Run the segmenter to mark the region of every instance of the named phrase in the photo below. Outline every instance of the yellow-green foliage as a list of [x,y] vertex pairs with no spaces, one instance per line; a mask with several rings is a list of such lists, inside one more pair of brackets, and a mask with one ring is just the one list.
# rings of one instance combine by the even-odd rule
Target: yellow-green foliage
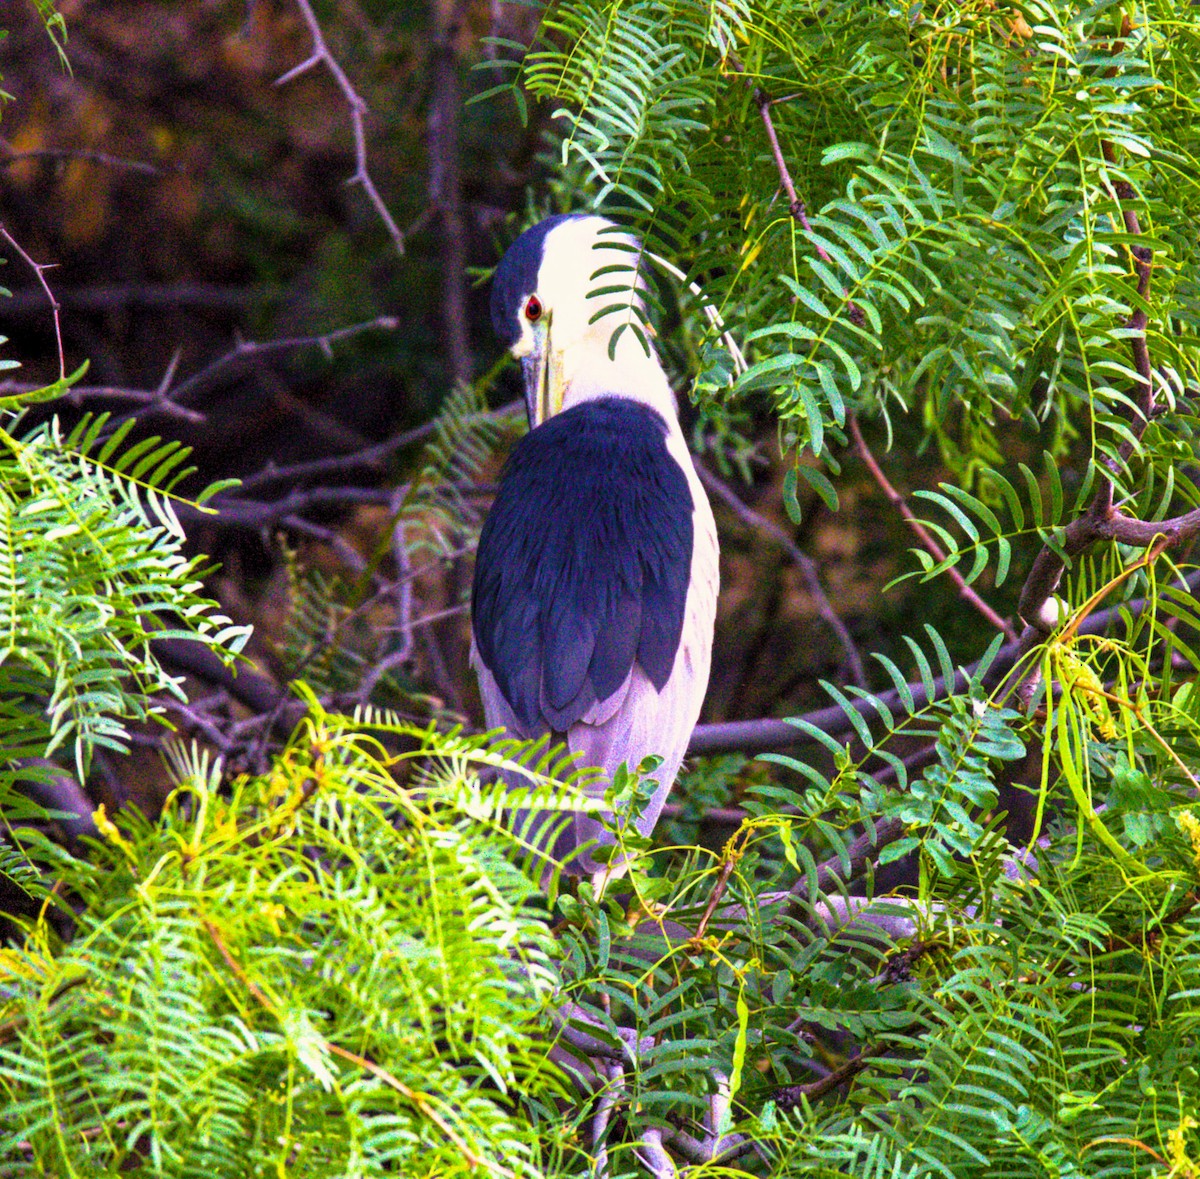
[[[137,1165],[171,1176],[533,1175],[554,1142],[539,1140],[518,1112],[522,1096],[553,1102],[564,1084],[536,1031],[554,979],[529,877],[505,859],[521,849],[499,819],[500,788],[480,786],[477,770],[518,765],[470,740],[369,716],[357,721],[323,715],[316,706],[268,774],[222,787],[220,767],[200,757],[180,758],[180,782],[160,822],[99,815],[103,841],[89,861],[59,859],[62,893],[83,905],[73,940],[63,946],[39,922],[23,947],[0,958],[0,1173],[94,1176]],[[432,757],[440,768],[415,791],[395,779]]]

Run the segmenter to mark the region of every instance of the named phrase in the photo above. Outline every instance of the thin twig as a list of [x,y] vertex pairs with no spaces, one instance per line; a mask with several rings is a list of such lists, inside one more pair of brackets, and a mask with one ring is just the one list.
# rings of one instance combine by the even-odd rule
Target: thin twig
[[805,1098],[813,1100],[849,1081],[868,1066],[874,1050],[867,1048],[847,1061],[827,1076],[806,1084],[785,1086],[776,1091],[775,1098],[779,1107],[784,1110],[789,1110],[800,1104],[801,1100]]
[[64,381],[66,376],[64,349],[60,318],[60,305],[45,278],[45,271],[53,268],[56,264],[35,262],[13,237],[6,227],[0,222],[0,235],[18,255],[32,270],[48,301],[52,311],[57,350],[59,370],[59,380]]
[[[481,1167],[484,1162],[457,1133],[434,1107],[428,1097],[406,1085],[387,1070],[368,1058],[350,1051],[322,1037],[322,1046],[330,1053],[373,1075],[417,1108],[419,1112],[441,1131],[472,1168]],[[281,1020],[281,1014],[274,1003],[248,974],[231,952],[213,921],[202,917],[201,923],[231,972],[261,1007],[277,1020]],[[512,1172],[493,1162],[488,1167],[499,1174],[513,1179]]]
[[[946,553],[909,508],[904,498],[890,482],[866,443],[855,417],[851,415],[848,422],[849,431],[858,453],[887,499],[895,507],[935,561],[940,563],[946,559]],[[955,566],[949,566],[946,572],[958,588],[959,595],[1010,641],[1015,641],[1018,635],[1011,623],[1001,617],[974,590]]]
[[278,78],[275,85],[282,86],[321,64],[325,65],[342,95],[349,111],[354,143],[355,171],[348,183],[360,185],[382,221],[398,253],[403,256],[405,252],[404,236],[380,195],[368,169],[365,124],[367,105],[329,49],[317,18],[309,0],[294,0],[308,28],[313,44],[310,56]]
[[[439,423],[435,419],[420,426],[353,453],[279,467],[270,462],[258,472],[241,481],[239,487],[218,498],[224,503],[226,497],[241,496],[279,482],[294,483],[328,475],[377,466],[392,455],[409,446],[426,440],[436,432]],[[493,420],[523,416],[526,410],[522,401],[511,401],[481,416]]]
[[285,337],[260,342],[239,340],[234,348],[185,380],[172,391],[172,399],[180,403],[193,399],[214,385],[217,379],[227,368],[239,366],[268,355],[311,347],[318,347],[328,359],[332,359],[332,344],[375,330],[395,331],[401,326],[400,319],[390,316],[380,316],[373,319],[346,326],[327,333],[303,336]]
[[276,525],[285,519],[318,506],[346,506],[360,504],[385,507],[391,500],[388,489],[356,487],[317,487],[298,489],[279,501],[248,501],[222,496],[215,497],[200,509],[182,503],[176,505],[176,513],[181,523],[215,522],[228,526],[258,530]]
[[731,876],[742,856],[742,850],[736,847],[737,833],[726,844],[722,854],[723,861],[706,906],[693,936],[697,942],[704,937],[709,923],[726,889]]
[[[765,129],[781,184],[788,199],[790,216],[799,224],[813,246],[822,262],[831,268],[835,267],[833,259],[817,239],[807,215],[805,204],[798,194],[779,141],[770,110],[775,102],[760,86],[752,85],[753,96]],[[854,324],[860,326],[866,321],[861,309],[847,297],[847,313]]]
[[27,159],[76,159],[100,164],[106,166],[158,176],[163,174],[163,170],[157,166],[147,162],[119,157],[96,151],[81,149],[42,149],[23,151],[13,151],[6,142],[0,141],[0,145],[11,153],[0,160],[0,167],[5,167]]
[[702,482],[709,491],[729,507],[743,524],[766,535],[783,549],[799,569],[820,616],[832,630],[842,647],[850,679],[856,686],[864,688],[868,685],[861,656],[847,628],[833,608],[823,588],[816,563],[800,549],[784,529],[753,510],[721,479],[696,461],[695,466]]
[[[195,424],[203,424],[206,420],[205,414],[178,406],[155,390],[142,390],[111,386],[85,386],[77,385],[72,387],[63,395],[63,400],[77,407],[90,400],[108,400],[132,402],[144,407],[138,414],[139,420],[156,413],[174,417]],[[0,380],[0,396],[18,395],[35,391],[43,387],[36,383],[11,380]]]
[[317,525],[296,514],[290,514],[280,520],[281,525],[327,545],[335,551],[345,565],[358,577],[367,571],[367,562],[357,550],[336,530]]

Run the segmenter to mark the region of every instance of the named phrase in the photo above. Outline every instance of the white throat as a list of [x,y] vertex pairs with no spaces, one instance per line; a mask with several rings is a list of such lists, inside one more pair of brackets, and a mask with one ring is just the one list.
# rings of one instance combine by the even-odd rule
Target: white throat
[[648,354],[632,328],[622,331],[610,356],[611,322],[602,320],[580,339],[568,343],[553,359],[562,366],[560,372],[564,385],[563,408],[608,396],[625,397],[650,406],[664,418],[670,429],[678,430],[677,404],[664,370],[652,347]]

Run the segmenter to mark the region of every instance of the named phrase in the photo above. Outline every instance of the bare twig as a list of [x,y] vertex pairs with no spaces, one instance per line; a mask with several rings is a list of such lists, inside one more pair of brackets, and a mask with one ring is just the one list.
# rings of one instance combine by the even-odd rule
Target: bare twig
[[[822,262],[834,269],[834,261],[818,240],[807,217],[805,204],[798,194],[779,141],[770,110],[775,102],[762,88],[752,84],[752,92],[764,126],[781,184],[789,203],[789,212],[808,237]],[[862,311],[851,299],[847,298],[847,313],[854,324],[860,326],[866,321]]]
[[317,525],[295,514],[290,514],[279,520],[283,527],[290,529],[327,545],[334,550],[345,565],[358,577],[367,571],[367,562],[357,550],[336,530]]
[[373,319],[344,327],[327,333],[305,336],[286,337],[260,342],[239,340],[234,348],[185,380],[172,391],[172,400],[181,403],[192,400],[218,383],[218,378],[225,379],[227,369],[237,368],[270,355],[311,347],[318,347],[328,359],[332,359],[332,346],[336,343],[375,330],[394,331],[401,326],[399,319],[389,316],[380,316]]
[[[655,1042],[652,1036],[639,1037],[635,1029],[614,1025],[601,1024],[580,1005],[567,1000],[557,1007],[553,1014],[553,1026],[556,1033],[566,1042],[590,1055],[620,1062],[630,1067],[635,1067],[640,1057],[652,1049]],[[600,1038],[601,1034],[610,1037],[615,1033],[617,1040],[615,1044]],[[595,1028],[594,1035],[582,1029]]]
[[45,278],[45,271],[53,268],[56,264],[35,262],[13,237],[6,227],[0,222],[0,236],[32,270],[38,283],[43,290],[52,312],[57,351],[60,382],[66,378],[64,349],[60,318],[60,305]]
[[349,111],[354,143],[355,171],[349,182],[361,186],[384,225],[398,253],[403,256],[405,252],[404,235],[385,204],[368,170],[365,124],[367,106],[328,47],[322,30],[309,0],[294,0],[308,28],[313,45],[310,56],[278,78],[275,85],[284,85],[321,64],[325,65],[341,93]]
[[271,679],[243,667],[236,673],[225,665],[211,649],[201,643],[177,639],[160,639],[152,641],[151,648],[154,656],[175,669],[196,676],[211,686],[223,689],[233,698],[256,714],[270,714],[286,695]]
[[820,616],[834,633],[842,647],[847,669],[854,684],[866,688],[866,677],[861,656],[847,628],[834,610],[822,585],[816,563],[804,553],[784,529],[753,510],[722,480],[696,461],[697,472],[706,488],[730,508],[742,523],[770,538],[784,550],[799,569]]
[[0,167],[5,167],[26,159],[76,159],[100,164],[109,167],[138,172],[149,175],[158,176],[163,174],[163,170],[156,165],[143,161],[129,159],[91,150],[81,149],[42,149],[22,151],[14,151],[5,141],[0,141],[0,146],[10,153],[0,160]]
[[390,510],[395,521],[392,537],[392,548],[395,567],[395,629],[400,637],[395,653],[405,659],[411,654],[413,644],[411,631],[413,598],[412,589],[412,570],[408,551],[405,525],[399,514],[404,496],[398,491],[393,493]]
[[[269,462],[261,471],[244,479],[238,488],[230,491],[227,496],[242,496],[250,491],[281,482],[294,483],[334,474],[379,466],[386,458],[407,447],[426,440],[434,434],[439,426],[434,420],[354,453],[280,467]],[[524,404],[520,401],[512,401],[488,413],[487,417],[494,420],[525,415]]]
[[806,1084],[785,1086],[776,1091],[775,1097],[780,1109],[789,1110],[800,1104],[802,1099],[813,1100],[851,1080],[867,1067],[873,1053],[873,1049],[865,1049],[824,1077]]
[[347,506],[357,504],[385,506],[390,502],[390,492],[386,489],[355,487],[318,487],[298,490],[278,501],[250,501],[224,496],[214,497],[205,508],[196,509],[185,504],[176,504],[176,513],[181,522],[186,524],[203,521],[218,522],[225,526],[257,529],[269,528],[288,518],[320,506]]
[[[176,405],[168,398],[164,397],[156,390],[142,390],[111,386],[90,386],[74,385],[64,395],[63,400],[77,407],[90,400],[108,400],[132,402],[144,407],[138,414],[139,418],[157,414],[174,417],[196,424],[202,424],[206,421],[205,414]],[[36,383],[11,380],[0,380],[0,397],[32,392],[43,387]]]
[[167,711],[179,716],[186,724],[203,735],[204,739],[225,755],[233,748],[233,743],[223,729],[208,715],[202,702],[191,702],[187,704],[169,697],[161,697],[161,702]]
[[[859,455],[889,502],[893,504],[924,547],[938,563],[945,560],[947,554],[909,508],[904,498],[890,482],[866,443],[855,417],[851,415],[848,423],[851,436]],[[1011,623],[1001,617],[976,593],[956,567],[950,566],[946,571],[959,590],[959,595],[975,609],[994,627],[1012,641],[1018,637]]]
[[726,889],[731,875],[742,857],[743,851],[736,846],[738,837],[737,832],[725,845],[722,854],[722,862],[707,903],[693,937],[698,941],[704,937],[709,923]]

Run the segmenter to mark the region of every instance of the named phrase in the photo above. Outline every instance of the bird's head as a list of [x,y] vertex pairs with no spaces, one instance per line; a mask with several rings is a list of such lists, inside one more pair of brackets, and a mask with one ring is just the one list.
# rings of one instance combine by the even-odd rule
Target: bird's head
[[496,270],[490,305],[496,334],[522,364],[526,403],[531,428],[580,401],[608,395],[628,396],[652,405],[670,422],[675,416],[674,397],[658,360],[640,332],[618,330],[623,323],[644,324],[637,273],[641,247],[635,238],[605,218],[592,215],[564,215],[549,218],[526,230],[507,251]]

